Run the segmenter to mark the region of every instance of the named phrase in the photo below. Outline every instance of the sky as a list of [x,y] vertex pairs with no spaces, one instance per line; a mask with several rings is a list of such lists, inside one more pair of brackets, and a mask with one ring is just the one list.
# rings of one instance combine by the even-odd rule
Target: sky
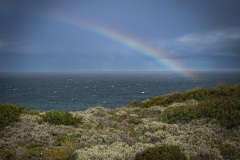
[[71,71],[166,71],[210,71],[214,70],[221,71],[240,70],[240,0],[118,0],[9,0],[0,0],[0,72]]

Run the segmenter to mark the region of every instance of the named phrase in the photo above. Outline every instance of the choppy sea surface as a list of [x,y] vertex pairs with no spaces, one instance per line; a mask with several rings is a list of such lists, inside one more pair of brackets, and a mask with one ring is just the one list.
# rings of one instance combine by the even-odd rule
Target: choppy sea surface
[[240,84],[240,72],[196,72],[194,77],[191,78],[178,75],[172,72],[148,72],[126,73],[120,72],[122,73],[0,73],[0,103],[7,103],[27,106],[28,108],[32,109],[43,110],[41,111],[56,109],[72,111],[80,110],[84,110],[90,107],[98,106],[98,105],[110,108],[120,107],[128,104],[135,100],[140,101],[150,98],[154,96],[193,89],[199,87],[207,89],[224,84]]

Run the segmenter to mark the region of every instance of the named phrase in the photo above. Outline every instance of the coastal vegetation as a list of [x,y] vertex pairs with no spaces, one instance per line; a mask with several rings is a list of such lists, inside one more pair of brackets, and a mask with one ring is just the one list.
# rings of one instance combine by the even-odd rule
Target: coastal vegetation
[[152,159],[162,159],[166,160],[175,159],[198,160],[229,159],[236,160],[240,158],[240,85],[226,85],[216,87],[208,90],[200,88],[184,92],[158,96],[141,102],[134,102],[126,106],[120,108],[110,109],[98,106],[82,111],[71,112],[61,111],[53,111],[43,112],[30,110],[22,106],[18,106],[10,104],[0,104],[0,159],[6,160],[10,159],[17,160],[68,160],[123,159],[137,160]]
[[81,117],[77,117],[72,115],[72,114],[68,112],[55,110],[56,111],[51,111],[47,112],[40,117],[42,117],[42,121],[47,122],[51,124],[60,125],[60,124],[65,125],[71,125],[75,126],[79,124],[80,122],[81,124]]
[[25,109],[24,107],[19,107],[15,105],[7,104],[0,104],[0,130],[1,130],[5,127],[10,125],[19,120],[19,116],[22,114]]
[[178,146],[170,146],[164,145],[162,146],[158,146],[150,148],[147,149],[142,152],[137,154],[135,158],[135,160],[157,160],[161,158],[161,159],[174,160],[172,159],[182,160],[186,160],[186,158],[184,154],[183,154]]
[[[134,102],[128,106],[138,106],[142,108],[146,108],[154,106],[163,106],[168,108],[163,112],[162,117],[163,122],[169,123],[184,122],[188,122],[194,119],[200,119],[204,118],[209,119],[214,119],[221,125],[228,128],[236,127],[240,125],[240,118],[239,120],[240,114],[239,110],[240,108],[240,85],[233,85],[231,86],[221,86],[208,90],[200,88],[193,90],[180,93],[175,93],[167,95],[159,96],[153,98],[142,102],[138,104],[138,103]],[[182,103],[185,102],[181,107],[167,107],[174,103]],[[196,103],[193,102],[195,99]]]

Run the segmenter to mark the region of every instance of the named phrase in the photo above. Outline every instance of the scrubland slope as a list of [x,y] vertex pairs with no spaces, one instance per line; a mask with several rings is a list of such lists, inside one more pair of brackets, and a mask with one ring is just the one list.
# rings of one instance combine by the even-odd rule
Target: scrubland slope
[[240,159],[240,85],[232,85],[228,86],[221,86],[207,90],[199,88],[189,91],[154,97],[139,103],[134,102],[124,107],[113,109],[108,109],[100,106],[88,109],[84,111],[72,112],[55,111],[45,112],[40,112],[13,105],[4,104],[0,105],[0,159],[35,159],[65,160],[110,159],[175,159],[173,158],[197,160],[205,159]]

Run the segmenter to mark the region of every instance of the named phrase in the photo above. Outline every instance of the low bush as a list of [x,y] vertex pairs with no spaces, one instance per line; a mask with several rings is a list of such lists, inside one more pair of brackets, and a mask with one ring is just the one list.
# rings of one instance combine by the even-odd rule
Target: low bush
[[45,149],[42,147],[31,147],[33,148],[28,148],[27,152],[28,150],[28,157],[35,158],[41,158],[39,157],[43,158],[44,157]]
[[219,148],[220,152],[224,159],[230,159],[235,160],[240,159],[240,149],[239,147],[235,147],[228,144],[221,144]]
[[127,105],[127,107],[138,107],[139,105],[139,104],[136,100]]
[[127,123],[137,125],[142,123],[142,120],[141,119],[133,118],[128,118],[130,119],[126,120]]
[[185,122],[187,123],[188,122],[194,119],[198,119],[204,116],[202,114],[199,110],[198,106],[186,105],[185,106],[175,107],[167,108],[163,113],[161,117],[162,117],[163,122],[168,123]]
[[146,101],[139,103],[134,102],[129,105],[130,106],[136,107],[136,106],[144,108],[148,108],[152,106],[167,106],[173,103],[182,102],[193,99],[200,101],[210,100],[213,99],[220,98],[235,97],[239,97],[240,93],[240,85],[223,85],[225,86],[220,86],[207,90],[202,88],[198,88],[184,92],[179,92],[171,94],[159,96],[154,97]]
[[236,96],[238,95],[239,97],[240,91],[240,85],[224,85],[220,86],[213,88],[209,90],[209,94],[214,96],[215,97],[221,97],[232,96]]
[[0,160],[10,160],[15,158],[15,156],[10,152],[9,151],[3,150],[0,149]]
[[77,137],[72,135],[68,135],[67,133],[62,133],[58,135],[57,135],[54,145],[59,146],[63,145],[64,144],[72,144],[72,145],[78,142],[78,138]]
[[210,101],[202,103],[199,107],[202,109],[202,113],[206,118],[215,119],[219,122],[220,125],[229,129],[232,128],[236,127],[240,125],[240,118],[239,120],[240,114],[240,100],[238,96],[238,98],[232,97],[234,98],[222,99],[218,99],[214,101]]
[[23,112],[23,114],[34,115],[40,115],[40,112],[36,110],[25,109]]
[[77,158],[75,154],[74,155],[74,150],[73,148],[61,147],[57,147],[55,148],[49,149],[45,152],[45,156],[47,159],[54,160],[75,160]]
[[151,99],[147,101],[143,101],[142,103],[139,103],[139,106],[143,108],[147,108],[153,106],[167,106],[173,103],[185,102],[185,101],[193,99],[198,100],[204,100],[208,98],[209,94],[207,90],[201,88],[197,88],[197,89],[184,92],[179,92],[167,95],[160,96],[154,97]]
[[24,112],[25,108],[23,107],[18,106],[10,104],[0,104],[0,131],[5,127],[11,125],[13,123],[18,121],[19,120],[19,116]]
[[196,119],[204,118],[209,119],[214,119],[222,126],[228,129],[236,127],[240,125],[240,98],[239,100],[240,92],[240,85],[234,85],[230,86],[220,86],[209,90],[199,89],[194,90],[181,93],[176,93],[171,96],[167,96],[169,101],[173,102],[172,99],[174,99],[178,102],[181,101],[185,101],[189,99],[197,99],[200,103],[197,105],[186,104],[185,106],[171,107],[165,109],[161,116],[162,120],[167,123],[186,122]]
[[207,119],[215,119],[220,125],[229,129],[232,128],[236,127],[240,125],[240,99],[238,98],[232,97],[234,98],[222,99],[217,99],[207,100],[202,102],[197,105],[192,106],[190,105],[182,106],[178,107],[168,108],[163,112],[162,116],[162,120],[167,123],[186,122],[188,122],[194,119],[206,118]]
[[57,125],[71,125],[76,126],[80,123],[82,122],[82,118],[80,117],[73,116],[71,113],[63,111],[53,110],[55,111],[51,111],[47,112],[43,115],[42,114],[42,119],[45,123],[46,122]]
[[209,154],[195,154],[197,155],[193,155],[189,157],[189,160],[215,160],[219,158],[217,158],[213,155]]
[[187,159],[185,155],[183,154],[178,146],[174,146],[162,145],[164,146],[160,146],[149,148],[140,153],[139,153],[135,156],[135,160],[185,160]]

